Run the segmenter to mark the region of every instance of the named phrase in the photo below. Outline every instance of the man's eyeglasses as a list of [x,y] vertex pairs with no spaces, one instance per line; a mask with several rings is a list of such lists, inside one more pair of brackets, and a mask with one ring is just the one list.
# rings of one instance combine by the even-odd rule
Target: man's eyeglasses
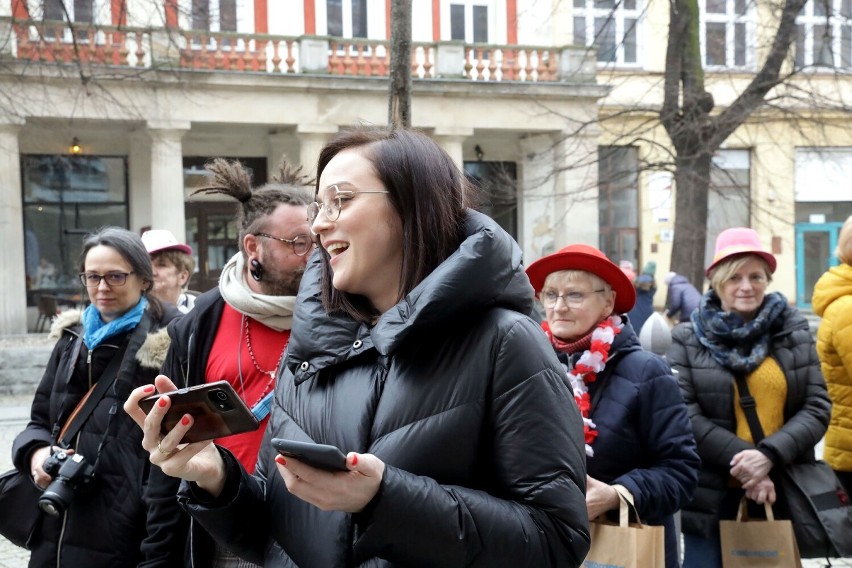
[[290,245],[294,253],[299,256],[303,256],[311,250],[315,243],[312,237],[305,235],[298,235],[291,239],[279,237],[264,233],[254,233],[255,236],[273,239]]
[[594,293],[604,292],[606,289],[599,289],[588,292],[584,292],[574,291],[561,295],[551,291],[542,292],[539,297],[542,304],[546,309],[554,308],[561,297],[566,306],[573,307],[577,307],[582,306],[586,299]]
[[353,199],[356,194],[388,194],[390,191],[382,190],[360,190],[354,191],[340,190],[336,184],[329,185],[329,188],[333,188],[335,192],[333,196],[322,203],[316,202],[310,203],[307,207],[307,220],[309,224],[313,224],[321,210],[328,220],[332,222],[336,221],[339,217],[344,202]]
[[79,273],[80,282],[85,286],[89,288],[97,288],[103,279],[109,287],[119,287],[125,285],[129,275],[134,274],[134,272],[112,272],[102,275],[90,272]]

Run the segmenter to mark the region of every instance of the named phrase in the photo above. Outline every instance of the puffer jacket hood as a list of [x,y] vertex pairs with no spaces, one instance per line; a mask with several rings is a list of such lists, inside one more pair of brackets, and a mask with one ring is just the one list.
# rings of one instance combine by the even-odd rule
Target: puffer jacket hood
[[446,322],[464,313],[475,313],[491,307],[501,307],[530,316],[534,309],[534,292],[522,267],[522,253],[516,242],[485,215],[470,210],[465,224],[464,239],[459,248],[396,305],[383,315],[372,329],[353,320],[344,314],[326,314],[321,301],[321,259],[318,253],[314,254],[305,272],[300,298],[294,314],[294,329],[311,329],[312,333],[293,334],[288,349],[288,364],[298,384],[310,378],[323,368],[334,365],[356,354],[352,347],[354,337],[361,341],[362,350],[373,346],[382,355],[389,355],[412,334],[443,328]]
[[826,310],[833,302],[839,298],[846,296],[852,296],[852,266],[846,264],[842,264],[831,268],[827,272],[822,275],[815,285],[812,301],[813,311],[822,318]]
[[814,288],[813,305],[815,313],[822,317],[817,335],[817,350],[830,397],[833,403],[832,415],[825,438],[824,459],[834,470],[852,472],[852,265],[842,264],[829,269],[818,281]]

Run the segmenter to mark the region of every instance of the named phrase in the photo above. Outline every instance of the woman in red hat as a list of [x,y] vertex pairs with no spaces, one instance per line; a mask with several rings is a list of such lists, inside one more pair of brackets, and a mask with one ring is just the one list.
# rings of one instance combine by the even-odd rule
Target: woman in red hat
[[[791,461],[814,461],[814,447],[825,433],[831,408],[808,322],[778,292],[766,293],[776,267],[776,258],[763,247],[757,232],[749,228],[730,228],[718,235],[713,261],[706,271],[711,284],[691,318],[675,327],[668,359],[677,373],[698,444],[703,467],[695,497],[683,510],[684,568],[722,568],[718,526],[721,519],[734,519],[743,495],[759,504],[776,503],[775,518],[786,518],[783,495],[770,474]],[[744,381],[756,403],[756,414],[765,437],[755,445],[749,422],[739,402],[738,377]],[[750,516],[764,516],[764,507],[750,507]]]
[[619,491],[625,489],[631,493],[640,518],[644,523],[665,526],[666,567],[678,567],[677,537],[673,515],[691,497],[697,481],[699,461],[686,409],[668,363],[658,356],[643,350],[633,329],[624,314],[632,308],[636,297],[633,285],[623,271],[596,248],[585,245],[570,245],[531,264],[526,271],[546,314],[546,321],[542,324],[564,368],[584,420],[588,475],[586,501],[589,519],[619,508]]

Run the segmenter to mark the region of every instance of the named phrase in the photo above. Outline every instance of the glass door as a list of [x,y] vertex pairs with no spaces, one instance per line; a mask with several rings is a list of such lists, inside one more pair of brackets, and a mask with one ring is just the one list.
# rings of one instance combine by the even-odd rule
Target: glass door
[[814,285],[826,270],[838,262],[833,253],[836,247],[838,234],[843,223],[797,223],[796,228],[796,256],[797,294],[796,303],[799,308],[811,309],[811,299],[813,295]]
[[232,203],[214,202],[188,202],[185,207],[187,243],[191,246],[196,257],[196,273],[191,277],[189,288],[201,292],[207,291],[218,285],[219,277],[224,266],[231,257],[238,252],[238,232],[235,220],[237,205]]

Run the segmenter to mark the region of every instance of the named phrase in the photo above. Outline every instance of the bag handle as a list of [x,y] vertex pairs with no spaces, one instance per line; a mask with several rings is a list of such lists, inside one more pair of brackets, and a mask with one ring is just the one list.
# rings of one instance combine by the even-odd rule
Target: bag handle
[[628,527],[630,510],[633,511],[636,519],[636,523],[641,527],[643,526],[635,506],[633,495],[623,485],[612,485],[619,497],[619,526],[623,528]]
[[[738,522],[748,521],[747,502],[747,498],[743,497],[740,501],[737,513],[736,520]],[[774,512],[771,505],[768,502],[764,502],[764,507],[767,521],[775,521]]]

